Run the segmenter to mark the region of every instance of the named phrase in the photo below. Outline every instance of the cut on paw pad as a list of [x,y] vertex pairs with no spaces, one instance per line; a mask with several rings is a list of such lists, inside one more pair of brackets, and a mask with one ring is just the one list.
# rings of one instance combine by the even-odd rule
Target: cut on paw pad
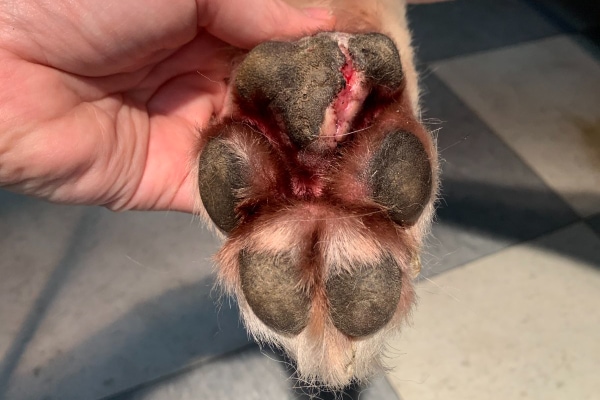
[[353,34],[335,32],[319,34],[289,42],[269,42],[256,46],[238,65],[231,81],[233,111],[205,131],[199,157],[198,183],[204,213],[227,238],[217,257],[221,284],[237,298],[247,328],[258,341],[283,347],[296,361],[300,377],[310,382],[337,387],[365,378],[381,368],[380,350],[388,334],[397,330],[410,309],[414,298],[412,279],[418,272],[418,252],[431,219],[437,181],[437,162],[433,139],[415,117],[414,102],[406,89],[406,77],[397,47],[389,37],[378,33]]

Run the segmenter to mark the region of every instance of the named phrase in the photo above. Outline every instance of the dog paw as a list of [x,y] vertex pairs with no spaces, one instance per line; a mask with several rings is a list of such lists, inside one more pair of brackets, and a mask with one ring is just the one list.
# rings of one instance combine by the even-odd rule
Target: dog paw
[[419,272],[419,249],[432,217],[437,178],[437,162],[433,139],[417,120],[408,95],[400,55],[393,41],[383,34],[322,33],[292,42],[266,42],[251,50],[239,65],[230,83],[234,107],[229,116],[202,133],[198,180],[203,209],[209,218],[227,238],[217,257],[222,285],[237,297],[247,329],[258,341],[283,347],[296,361],[301,378],[337,388],[367,377],[381,368],[380,355],[388,334],[396,331],[408,314],[414,298],[412,280]]

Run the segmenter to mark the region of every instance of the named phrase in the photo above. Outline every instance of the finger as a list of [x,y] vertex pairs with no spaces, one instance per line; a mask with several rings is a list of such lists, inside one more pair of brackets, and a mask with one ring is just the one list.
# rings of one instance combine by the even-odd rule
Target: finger
[[322,8],[312,8],[301,10],[293,7],[280,0],[222,0],[218,1],[204,0],[198,0],[198,25],[217,37],[235,46],[246,48],[250,48],[261,42],[272,39],[304,36],[320,30],[331,30],[335,22],[333,15],[327,10]]

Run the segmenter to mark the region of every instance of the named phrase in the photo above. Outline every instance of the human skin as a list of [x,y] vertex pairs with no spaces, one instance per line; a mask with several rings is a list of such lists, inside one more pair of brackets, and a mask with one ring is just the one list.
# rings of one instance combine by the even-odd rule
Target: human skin
[[195,176],[190,175],[190,164],[198,133],[222,109],[230,68],[231,46],[247,49],[266,40],[301,36],[332,28],[334,20],[325,9],[299,10],[277,0],[195,0],[106,1],[80,0],[22,1],[0,0],[0,187],[59,203],[101,205],[113,210],[171,210],[194,212]]
[[[381,352],[387,337],[398,330],[410,310],[414,297],[412,282],[420,267],[418,254],[432,216],[438,174],[434,139],[420,123],[417,80],[403,0],[313,0],[313,4],[328,4],[337,20],[321,8],[302,12],[278,2],[218,0],[212,3],[164,4],[157,0],[142,4],[64,2],[11,4],[0,0],[0,186],[57,202],[102,205],[114,210],[127,209],[197,211],[228,236],[216,257],[222,287],[237,297],[247,329],[259,341],[284,347],[297,361],[301,378],[339,388],[354,379],[362,380],[381,369]],[[320,30],[339,30],[309,37],[311,57],[289,44]],[[307,137],[298,121],[313,120],[316,115],[336,115],[335,119],[323,117]],[[277,81],[272,71],[293,71],[296,66],[311,72]],[[316,90],[329,86],[334,90],[326,96],[316,96]],[[265,41],[242,60],[243,51]],[[327,79],[315,73],[329,65]],[[295,101],[306,96],[302,90],[313,93],[305,103]],[[270,105],[283,92],[284,104]],[[344,104],[364,105],[365,113]],[[286,0],[297,5],[308,0]],[[333,104],[334,114],[323,110]],[[268,56],[273,45],[280,49]],[[283,58],[280,46],[289,50]]]

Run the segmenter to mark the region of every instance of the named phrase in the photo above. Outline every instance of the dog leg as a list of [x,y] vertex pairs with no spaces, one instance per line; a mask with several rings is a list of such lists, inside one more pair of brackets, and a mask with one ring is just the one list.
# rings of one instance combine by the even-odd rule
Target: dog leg
[[301,379],[338,388],[366,378],[381,369],[381,354],[387,337],[401,326],[414,301],[413,280],[420,270],[419,252],[432,218],[438,182],[437,154],[433,138],[419,121],[418,85],[402,1],[333,1],[329,5],[337,16],[337,30],[300,38],[262,43],[241,58],[230,81],[229,107],[221,118],[202,133],[199,149],[198,181],[203,215],[227,237],[216,257],[221,285],[237,298],[247,329],[260,342],[282,346],[296,361]]

